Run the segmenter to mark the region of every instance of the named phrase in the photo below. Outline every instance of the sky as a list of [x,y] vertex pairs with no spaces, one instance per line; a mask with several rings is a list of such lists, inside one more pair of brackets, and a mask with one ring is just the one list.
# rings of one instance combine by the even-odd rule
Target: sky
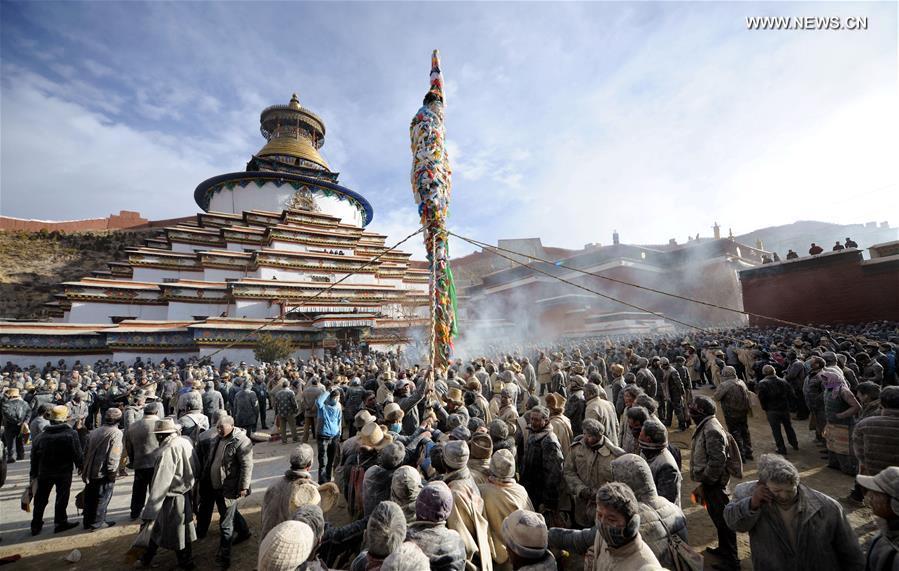
[[[375,209],[371,230],[388,234],[391,245],[419,226],[410,188],[409,123],[427,89],[431,49],[440,48],[447,91],[447,138],[454,175],[450,230],[488,242],[503,238],[540,237],[546,245],[581,249],[586,243],[609,243],[615,229],[627,243],[665,243],[699,233],[708,236],[715,221],[737,234],[802,219],[846,223],[888,220],[898,225],[899,106],[897,98],[897,3],[606,2],[588,3],[474,3],[4,2],[0,2],[0,215],[42,219],[79,219],[134,209],[152,220],[194,214],[193,188],[208,177],[241,170],[263,143],[257,119],[264,106],[287,103],[293,92],[327,123],[324,155],[344,185],[364,195]],[[868,17],[868,30],[747,30],[748,16]],[[474,250],[456,239],[451,245],[454,256]],[[404,250],[422,253],[415,239]]]

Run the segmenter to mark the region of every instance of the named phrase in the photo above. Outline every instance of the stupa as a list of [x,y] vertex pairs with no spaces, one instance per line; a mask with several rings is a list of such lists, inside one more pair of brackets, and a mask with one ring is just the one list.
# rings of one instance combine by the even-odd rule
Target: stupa
[[380,350],[402,349],[423,332],[428,322],[428,269],[412,265],[409,253],[387,249],[386,236],[365,230],[375,214],[365,197],[337,183],[338,175],[319,152],[325,142],[325,121],[301,105],[295,93],[288,104],[267,107],[259,117],[265,144],[247,163],[246,170],[212,177],[197,186],[193,197],[203,211],[193,220],[164,228],[141,247],[127,250],[127,261],[110,263],[107,271],[62,284],[56,301],[49,304],[53,322],[0,322],[0,362],[43,365],[47,360],[94,362],[102,358],[124,361],[213,355],[233,361],[252,361],[257,334],[248,335],[265,324],[263,333],[290,338],[299,358],[347,344]]

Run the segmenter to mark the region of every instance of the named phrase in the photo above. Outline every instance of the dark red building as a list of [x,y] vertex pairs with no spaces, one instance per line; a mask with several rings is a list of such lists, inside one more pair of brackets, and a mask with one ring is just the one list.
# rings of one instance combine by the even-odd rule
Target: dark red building
[[[880,320],[899,320],[899,240],[869,247],[870,259],[865,260],[862,251],[854,248],[778,262],[740,271],[739,278],[742,288],[743,305],[746,311],[805,324],[857,323]],[[750,316],[751,325],[779,325],[779,323],[759,317]]]

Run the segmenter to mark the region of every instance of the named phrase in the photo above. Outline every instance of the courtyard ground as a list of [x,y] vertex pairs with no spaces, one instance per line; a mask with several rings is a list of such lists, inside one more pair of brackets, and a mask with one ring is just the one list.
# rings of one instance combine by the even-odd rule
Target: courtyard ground
[[[31,514],[20,510],[19,501],[27,482],[28,464],[27,460],[10,465],[7,485],[0,490],[0,558],[16,554],[21,555],[21,560],[11,564],[10,569],[48,569],[64,567],[72,571],[128,569],[124,557],[138,531],[138,524],[129,520],[129,506],[132,475],[117,481],[108,516],[116,526],[90,533],[78,528],[56,536],[52,532],[52,497],[46,513],[44,532],[35,538],[30,536],[29,525]],[[852,478],[827,467],[805,423],[795,423],[801,449],[787,456],[800,470],[803,483],[841,501],[853,528],[865,545],[876,530],[869,508],[852,506],[842,501],[852,486]],[[260,521],[260,504],[266,488],[286,471],[290,446],[275,441],[255,445],[255,463],[252,494],[239,507],[255,536],[233,549],[232,569],[255,569]],[[716,544],[715,528],[702,507],[690,504],[689,495],[694,486],[685,470],[683,493],[691,545],[700,550]],[[212,569],[218,541],[217,514],[214,514],[208,537],[193,544],[194,558],[200,569]],[[761,412],[757,411],[749,424],[756,458],[775,449],[770,430]],[[691,430],[684,432],[672,430],[670,440],[682,450],[684,467],[689,466]],[[174,553],[161,549],[153,564],[160,570],[176,569]],[[739,550],[744,569],[750,569],[748,534],[738,534]],[[347,523],[348,518],[341,502],[325,516],[334,524]],[[74,484],[69,507],[70,520],[77,521],[73,497],[84,487],[79,478]],[[78,563],[67,563],[64,558],[74,549],[81,550],[82,558]],[[746,465],[744,481],[755,479],[756,464],[752,462]],[[570,569],[579,569],[577,558],[568,561]]]

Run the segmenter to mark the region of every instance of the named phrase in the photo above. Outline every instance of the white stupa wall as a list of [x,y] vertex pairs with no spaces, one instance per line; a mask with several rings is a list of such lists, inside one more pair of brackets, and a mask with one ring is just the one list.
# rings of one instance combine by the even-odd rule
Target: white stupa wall
[[219,317],[223,312],[227,312],[229,307],[227,303],[222,304],[212,303],[207,304],[170,301],[168,305],[167,319],[171,321],[182,321],[193,320],[196,316]]
[[[347,274],[321,272],[310,270],[294,269],[260,266],[257,272],[257,277],[261,279],[271,280],[275,278],[282,281],[290,281],[307,282],[316,281],[311,276],[324,277],[328,277],[330,281],[328,282],[321,281],[323,288],[328,287],[328,284],[335,282],[345,277]],[[361,274],[351,274],[340,284],[352,284],[373,285],[376,283],[373,274],[359,273]]]
[[265,318],[276,317],[280,315],[280,304],[270,302],[266,300],[237,300],[234,308],[232,317],[245,318]]
[[[290,184],[284,184],[279,187],[272,182],[266,182],[261,187],[252,182],[244,187],[236,186],[232,189],[223,188],[214,194],[211,198],[208,211],[214,211],[232,213],[240,213],[244,211],[257,210],[279,212],[286,209],[296,191]],[[363,213],[356,207],[354,203],[347,200],[341,200],[336,196],[327,196],[313,189],[312,193],[320,212],[339,217],[342,223],[361,227],[363,223]]]
[[205,273],[201,271],[186,271],[171,269],[155,268],[134,266],[131,280],[139,282],[161,283],[167,280],[176,280],[180,279],[189,280],[199,280]]
[[237,270],[218,268],[204,268],[203,277],[203,281],[212,282],[223,282],[227,279],[239,279],[245,277],[254,277],[254,273],[241,270]]

